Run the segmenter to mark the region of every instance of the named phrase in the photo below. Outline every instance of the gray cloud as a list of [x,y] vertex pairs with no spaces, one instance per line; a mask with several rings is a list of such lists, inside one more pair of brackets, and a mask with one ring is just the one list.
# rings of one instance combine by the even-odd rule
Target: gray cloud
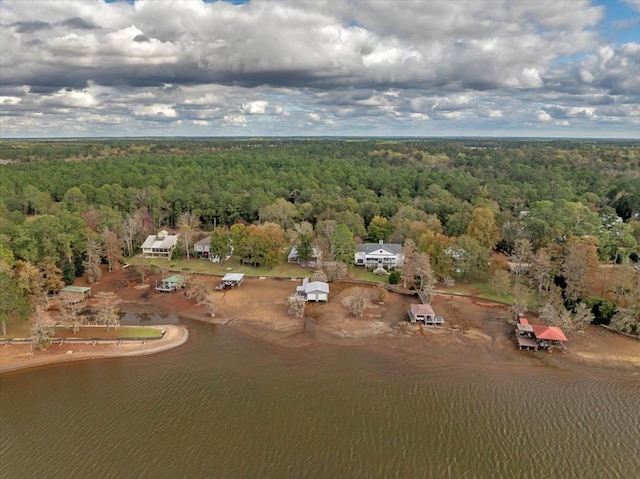
[[424,134],[425,122],[432,133],[479,132],[547,133],[555,121],[580,124],[573,134],[609,135],[611,121],[624,126],[624,135],[637,131],[640,82],[639,44],[613,45],[597,30],[605,9],[582,0],[523,2],[467,1],[374,1],[366,2],[303,0],[296,2],[254,0],[240,7],[226,2],[105,2],[101,0],[36,1],[2,0],[0,14],[7,26],[0,31],[3,66],[0,76],[0,111],[13,121],[1,124],[4,136],[29,135],[37,125],[52,129],[71,118],[83,118],[83,128],[118,134],[135,124],[141,133],[162,123],[167,134],[198,134],[205,126],[212,135],[239,130],[243,134]]

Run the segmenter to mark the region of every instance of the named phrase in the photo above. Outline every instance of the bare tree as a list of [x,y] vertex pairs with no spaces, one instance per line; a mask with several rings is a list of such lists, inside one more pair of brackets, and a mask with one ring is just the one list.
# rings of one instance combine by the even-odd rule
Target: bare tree
[[326,272],[327,281],[339,281],[344,278],[347,274],[347,266],[345,263],[338,261],[330,261],[323,263],[325,274]]
[[181,234],[181,237],[185,245],[187,256],[187,260],[190,260],[190,253],[189,249],[190,247],[191,241],[196,231],[200,226],[200,221],[199,216],[191,212],[185,212],[180,215],[178,222],[178,227]]
[[85,323],[87,317],[82,314],[82,306],[81,304],[70,299],[63,299],[60,312],[62,321],[66,327],[72,329],[74,334],[78,332],[81,325]]
[[342,298],[341,303],[348,309],[350,314],[354,317],[362,317],[364,310],[372,307],[371,299],[368,294],[364,289],[360,288],[356,288],[351,295]]
[[528,310],[531,299],[531,294],[528,288],[523,285],[519,284],[515,284],[513,290],[513,303],[511,307],[512,310],[517,316],[523,314]]
[[562,268],[562,272],[566,282],[566,286],[565,293],[567,298],[574,301],[588,297],[599,267],[599,261],[597,255],[597,250],[594,244],[586,242],[579,242],[571,245],[565,258]]
[[404,257],[401,272],[401,276],[403,281],[403,285],[406,289],[408,283],[412,283],[417,275],[416,270],[416,264],[417,248],[414,241],[411,239],[407,239],[403,245],[403,255]]
[[212,294],[208,294],[202,301],[201,303],[207,306],[209,313],[210,317],[215,317],[217,311],[217,307],[215,303],[215,299],[213,295]]
[[100,292],[96,294],[96,311],[95,318],[97,323],[105,325],[106,329],[108,330],[112,327],[117,328],[119,325],[121,300],[112,292]]
[[553,265],[551,256],[545,248],[537,250],[539,251],[533,256],[529,271],[531,282],[538,290],[538,299],[543,291],[549,291],[553,274]]
[[515,243],[514,250],[510,258],[512,264],[512,268],[515,278],[515,282],[519,282],[521,276],[529,270],[533,255],[533,248],[531,242],[526,239],[518,239]]
[[54,335],[54,327],[46,318],[42,309],[40,308],[36,308],[32,322],[30,333],[30,343],[31,349],[45,350],[49,348],[52,342],[52,339]]
[[123,231],[124,235],[123,238],[127,246],[128,254],[129,257],[133,256],[134,247],[134,243],[137,235],[142,229],[142,215],[137,212],[133,214],[128,214],[123,221]]
[[326,273],[321,270],[317,270],[312,273],[310,280],[313,281],[327,282],[328,281],[328,277]]
[[191,299],[195,299],[198,304],[203,303],[208,296],[210,292],[210,288],[208,284],[202,276],[195,275],[191,275],[187,283],[185,293],[186,296]]
[[587,325],[592,323],[594,319],[594,316],[591,310],[584,302],[580,302],[577,306],[573,319],[573,323],[577,330],[583,330]]
[[306,307],[306,303],[305,299],[296,294],[287,297],[287,306],[288,314],[295,317],[300,318],[304,317],[304,312]]
[[429,255],[426,253],[418,253],[415,258],[415,275],[420,281],[420,290],[430,295],[433,293],[433,287],[435,283],[435,276],[432,269]]
[[100,268],[102,251],[102,245],[95,239],[91,238],[87,240],[86,251],[86,258],[83,264],[87,274],[87,281],[90,283],[100,282],[102,272]]
[[122,245],[122,241],[115,232],[105,227],[102,234],[102,238],[104,243],[104,252],[108,265],[109,272],[112,272],[115,267],[123,262]]

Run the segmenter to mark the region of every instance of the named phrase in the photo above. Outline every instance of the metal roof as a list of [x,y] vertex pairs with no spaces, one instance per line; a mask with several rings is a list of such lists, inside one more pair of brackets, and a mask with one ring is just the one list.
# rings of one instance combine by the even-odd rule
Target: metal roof
[[435,314],[434,310],[430,304],[411,304],[411,310],[414,314],[419,315],[429,315],[434,316]]
[[91,291],[91,287],[86,287],[70,285],[65,287],[60,290],[60,292],[83,293],[85,293]]
[[244,274],[242,273],[226,273],[222,279],[222,281],[229,281],[238,282],[243,280]]
[[536,337],[536,339],[550,340],[561,341],[568,341],[563,331],[558,327],[553,326],[537,325],[533,324],[532,326],[534,334]]

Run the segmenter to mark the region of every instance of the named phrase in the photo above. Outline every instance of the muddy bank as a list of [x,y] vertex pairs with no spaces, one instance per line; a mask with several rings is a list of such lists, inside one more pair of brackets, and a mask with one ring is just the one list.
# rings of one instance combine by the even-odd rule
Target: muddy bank
[[32,351],[28,344],[8,344],[0,347],[0,373],[60,363],[84,360],[110,358],[115,357],[142,356],[154,354],[169,350],[184,344],[188,339],[188,331],[185,327],[176,325],[163,325],[166,332],[161,339],[114,342],[108,344],[102,343],[94,344],[90,342],[84,343],[71,343],[55,344],[45,351]]

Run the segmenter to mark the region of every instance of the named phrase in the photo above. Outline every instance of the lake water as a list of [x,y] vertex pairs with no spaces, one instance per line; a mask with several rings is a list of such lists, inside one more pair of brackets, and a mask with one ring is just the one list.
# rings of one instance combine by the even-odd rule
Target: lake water
[[640,379],[581,374],[542,365],[523,368],[477,363],[467,358],[415,365],[407,354],[385,354],[364,348],[321,346],[300,349],[284,348],[244,338],[228,328],[189,321],[190,341],[184,346],[155,356],[81,362],[1,375],[0,380],[0,478],[13,478],[475,478],[640,478]]

